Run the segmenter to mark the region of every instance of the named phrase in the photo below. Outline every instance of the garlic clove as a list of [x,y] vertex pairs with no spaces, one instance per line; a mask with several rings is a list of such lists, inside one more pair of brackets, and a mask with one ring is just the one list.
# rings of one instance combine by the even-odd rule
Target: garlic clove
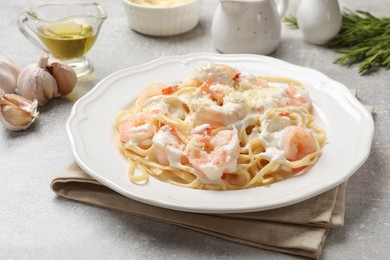
[[6,57],[2,56],[0,56],[0,89],[1,89],[6,93],[12,93],[15,91],[16,87],[17,78],[20,72],[20,70],[13,61]]
[[31,101],[24,98],[18,95],[14,94],[3,94],[0,100],[0,117],[2,120],[5,127],[10,130],[15,131],[25,130],[35,121],[39,114],[37,110],[38,102],[37,100]]
[[26,67],[21,71],[17,80],[17,90],[20,95],[28,99],[32,100],[37,99],[39,105],[42,106],[49,100],[55,97],[59,96],[57,84],[55,79],[46,68],[48,60],[48,55],[43,55],[37,64],[31,64]]
[[72,92],[76,85],[77,81],[77,76],[73,68],[64,62],[61,61],[56,59],[49,59],[48,63],[47,68],[52,75],[56,80],[58,89],[58,93],[63,96],[65,96]]

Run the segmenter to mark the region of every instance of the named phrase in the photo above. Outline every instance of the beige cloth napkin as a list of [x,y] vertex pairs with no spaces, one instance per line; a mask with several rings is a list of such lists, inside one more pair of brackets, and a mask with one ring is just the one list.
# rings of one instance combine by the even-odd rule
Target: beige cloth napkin
[[[75,162],[53,179],[51,189],[60,196],[70,199],[131,214],[180,226],[239,243],[275,251],[315,258],[319,258],[327,233],[331,227],[342,227],[344,220],[344,201],[346,182],[322,194],[297,204],[272,210],[257,212],[233,214],[205,214],[182,212],[149,205],[127,198],[104,186],[86,174]],[[366,107],[368,111],[373,112],[372,107]]]
[[51,184],[52,190],[60,196],[70,199],[91,204],[172,224],[195,230],[232,241],[256,247],[315,258],[319,257],[327,233],[330,227],[342,227],[344,218],[344,198],[346,182],[337,187],[322,194],[297,204],[277,209],[258,212],[230,214],[205,214],[182,212],[149,205],[127,198],[99,183],[84,172],[77,164],[73,163],[56,177]]

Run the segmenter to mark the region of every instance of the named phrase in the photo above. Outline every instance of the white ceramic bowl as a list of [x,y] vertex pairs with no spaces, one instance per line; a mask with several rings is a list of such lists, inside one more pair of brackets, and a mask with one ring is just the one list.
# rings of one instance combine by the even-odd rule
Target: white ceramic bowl
[[181,5],[166,7],[160,7],[148,6],[136,4],[128,0],[123,0],[123,4],[130,28],[142,34],[154,36],[167,36],[179,34],[186,32],[194,28],[198,24],[200,16],[202,0],[191,0],[187,3]]

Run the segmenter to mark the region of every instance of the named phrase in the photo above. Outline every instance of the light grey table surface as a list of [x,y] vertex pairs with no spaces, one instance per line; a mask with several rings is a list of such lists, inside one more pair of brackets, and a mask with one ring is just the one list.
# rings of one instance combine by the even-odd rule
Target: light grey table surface
[[[72,162],[73,158],[65,131],[65,124],[74,102],[66,98],[59,98],[52,101],[42,108],[39,120],[25,132],[11,132],[0,127],[0,259],[101,259],[105,258],[122,259],[198,258],[203,259],[295,259],[299,257],[259,249],[230,242],[183,228],[66,200],[56,196],[49,187],[52,178]],[[361,102],[375,106],[375,135],[370,156],[361,168],[351,177],[346,193],[346,204],[345,227],[330,230],[321,259],[389,259],[390,249],[390,163],[390,133],[389,101],[390,95],[390,72],[383,69],[370,75],[360,76],[355,65],[350,68],[332,64],[338,54],[327,49],[304,42],[299,31],[283,28],[282,41],[277,50],[270,55],[288,62],[315,69],[351,88],[356,88]],[[95,71],[90,76],[80,79],[72,96],[77,98],[82,96],[103,78],[121,69],[144,63],[163,56],[178,55],[196,52],[216,52],[210,34],[211,21],[218,0],[204,0],[200,24],[193,30],[180,36],[163,38],[147,37],[134,32],[128,28],[120,0],[99,1],[110,16],[103,26],[98,40],[88,55],[95,63]],[[0,54],[9,56],[21,67],[38,59],[41,53],[21,35],[16,25],[16,17],[34,2],[25,0],[14,1],[0,0]],[[365,10],[379,16],[390,16],[390,0],[349,0],[340,2],[351,10]]]

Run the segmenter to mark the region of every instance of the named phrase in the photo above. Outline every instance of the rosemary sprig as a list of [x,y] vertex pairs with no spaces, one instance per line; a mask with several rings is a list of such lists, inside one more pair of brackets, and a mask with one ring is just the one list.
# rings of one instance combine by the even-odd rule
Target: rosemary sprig
[[[380,18],[374,16],[368,12],[360,11],[353,12],[346,9],[343,13],[342,26],[339,34],[329,41],[325,46],[332,49],[337,52],[344,54],[335,60],[335,63],[345,65],[350,65],[359,63],[359,73],[363,75],[380,67],[390,68],[390,17]],[[283,19],[287,23],[291,26],[298,28],[297,18],[292,17]]]
[[284,17],[283,20],[283,22],[287,23],[289,27],[297,29],[300,27],[298,27],[297,18],[293,17]]

